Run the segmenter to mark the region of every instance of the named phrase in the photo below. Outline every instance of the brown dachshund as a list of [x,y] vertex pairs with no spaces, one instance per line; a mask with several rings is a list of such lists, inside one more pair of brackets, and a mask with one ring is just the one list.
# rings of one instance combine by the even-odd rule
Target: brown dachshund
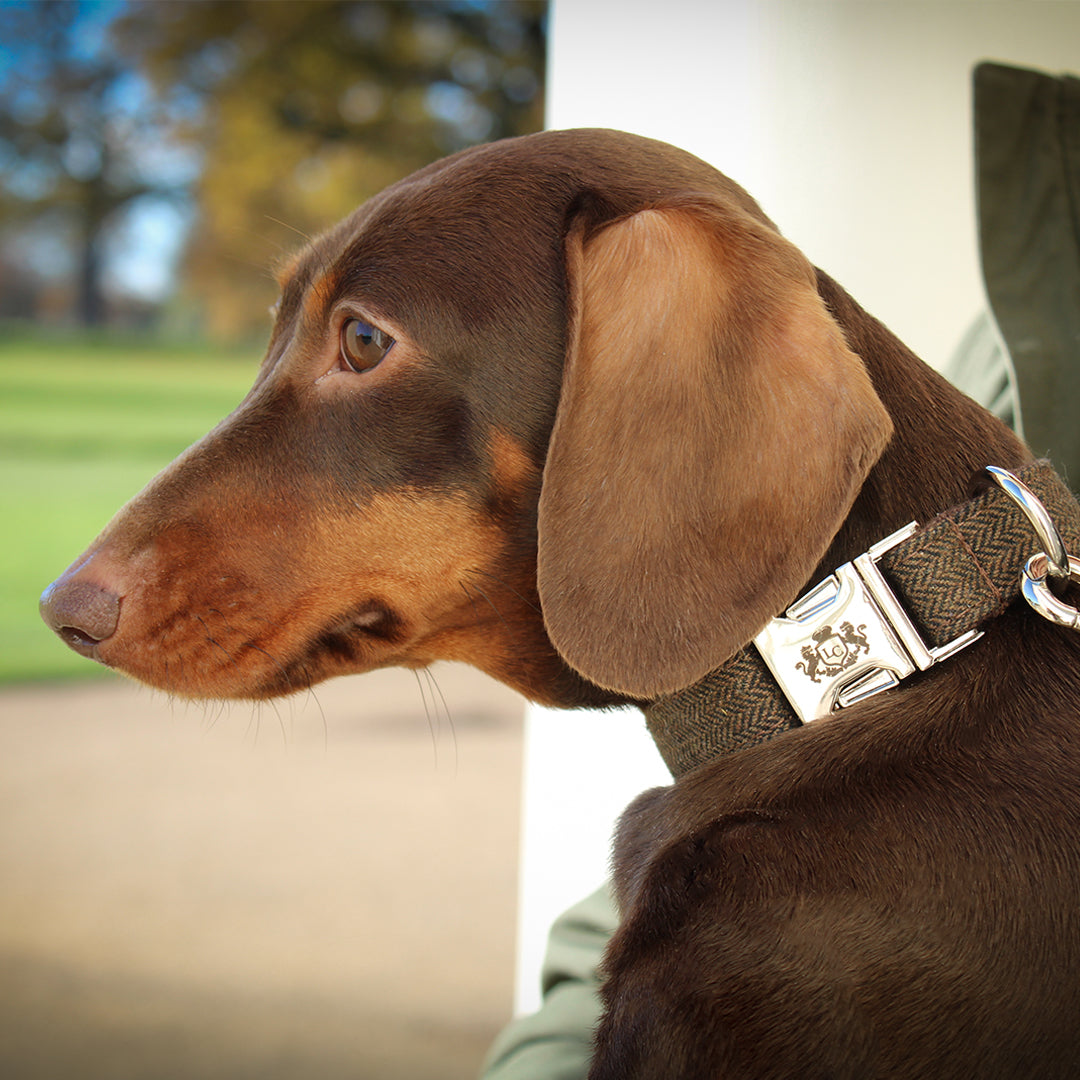
[[[43,596],[43,617],[77,651],[178,696],[254,699],[289,693],[338,674],[445,659],[470,662],[539,702],[559,706],[642,705],[678,782],[641,797],[625,815],[616,847],[616,886],[624,918],[606,958],[606,1008],[591,1076],[613,1078],[1072,1077],[1080,1074],[1080,636],[1043,618],[1019,597],[1024,561],[1046,547],[1018,503],[981,470],[989,464],[1020,472],[1074,552],[1080,545],[1080,507],[1007,429],[937,376],[791,246],[742,190],[703,162],[668,146],[611,131],[552,132],[468,150],[403,179],[310,245],[284,268],[272,340],[252,390],[235,412],[155,479]],[[824,701],[801,723],[784,678]],[[788,675],[765,639],[796,629]],[[873,546],[912,520],[923,527],[887,552]],[[951,641],[983,637],[947,659]]]

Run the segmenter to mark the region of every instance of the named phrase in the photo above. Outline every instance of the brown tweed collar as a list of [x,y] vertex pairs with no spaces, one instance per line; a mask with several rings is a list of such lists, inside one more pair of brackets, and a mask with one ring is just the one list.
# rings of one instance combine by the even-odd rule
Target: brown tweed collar
[[[815,634],[792,632],[796,624],[784,616],[773,620],[757,640],[695,685],[656,700],[645,708],[647,725],[665,761],[675,777],[715,757],[770,739],[803,723],[773,671],[778,647],[801,661],[784,668],[779,678],[801,686],[793,693],[811,693],[843,669],[866,670],[853,692],[847,682],[840,704],[847,704],[897,683],[897,665],[888,657],[875,664],[881,653],[855,608],[828,623],[817,617]],[[944,513],[884,550],[885,542],[855,562],[882,579],[886,593],[893,594],[927,650],[931,662],[945,658],[977,637],[979,626],[998,616],[1020,596],[1020,568],[1041,547],[1033,527],[1019,506],[997,486]],[[1047,462],[1036,462],[1016,474],[1044,505],[1069,550],[1080,551],[1080,506]],[[848,564],[793,605],[786,615],[829,606],[855,570]],[[927,663],[917,661],[898,674],[901,678]]]

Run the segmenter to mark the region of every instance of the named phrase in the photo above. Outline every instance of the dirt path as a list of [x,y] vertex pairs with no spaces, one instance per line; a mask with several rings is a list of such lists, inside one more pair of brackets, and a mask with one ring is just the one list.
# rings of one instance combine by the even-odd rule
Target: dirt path
[[430,726],[415,676],[399,670],[328,684],[311,700],[207,712],[116,681],[3,691],[0,700],[0,1076],[96,1079],[205,1078],[441,1080],[472,1076],[490,1037],[508,1015],[511,1002],[522,704],[514,694],[468,669],[444,666],[436,671],[441,696],[424,683]]

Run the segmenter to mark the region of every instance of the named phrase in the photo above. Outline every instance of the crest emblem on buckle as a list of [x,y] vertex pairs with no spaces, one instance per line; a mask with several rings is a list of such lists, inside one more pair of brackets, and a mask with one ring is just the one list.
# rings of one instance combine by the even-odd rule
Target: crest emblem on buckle
[[925,670],[977,639],[982,633],[972,629],[943,647],[928,648],[876,565],[881,556],[913,535],[918,527],[913,522],[844,565],[802,597],[781,616],[769,621],[753,642],[801,722],[808,723],[896,685],[916,670]]
[[843,622],[838,633],[827,623],[812,635],[815,646],[803,646],[801,650],[805,663],[796,663],[796,669],[802,671],[815,683],[821,682],[821,674],[829,678],[834,678],[855,664],[861,652],[870,653],[870,644],[865,635],[866,624],[862,624],[857,628],[850,622]]

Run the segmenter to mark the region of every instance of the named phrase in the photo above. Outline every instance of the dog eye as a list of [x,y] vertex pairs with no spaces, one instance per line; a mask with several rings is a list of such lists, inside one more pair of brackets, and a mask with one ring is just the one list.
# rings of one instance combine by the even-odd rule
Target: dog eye
[[341,330],[341,358],[348,368],[358,373],[367,371],[377,366],[389,351],[395,340],[383,331],[364,320],[351,318],[344,323]]

